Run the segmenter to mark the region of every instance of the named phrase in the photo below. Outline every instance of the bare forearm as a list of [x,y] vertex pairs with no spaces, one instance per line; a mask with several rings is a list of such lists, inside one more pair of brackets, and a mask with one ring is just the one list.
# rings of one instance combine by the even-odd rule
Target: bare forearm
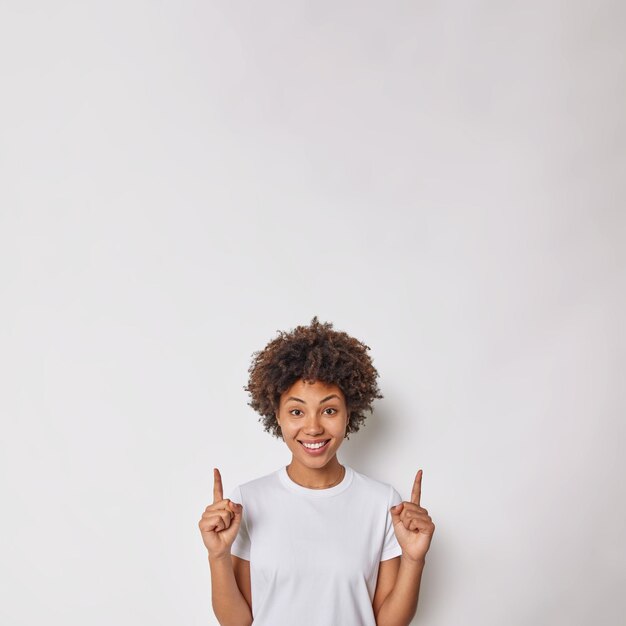
[[216,558],[209,556],[212,590],[212,604],[215,615],[221,626],[249,626],[253,620],[250,608],[237,584],[234,574],[230,553],[222,557]]
[[414,561],[402,555],[396,581],[394,587],[381,606],[376,621],[377,626],[408,626],[416,613],[421,579],[426,560]]

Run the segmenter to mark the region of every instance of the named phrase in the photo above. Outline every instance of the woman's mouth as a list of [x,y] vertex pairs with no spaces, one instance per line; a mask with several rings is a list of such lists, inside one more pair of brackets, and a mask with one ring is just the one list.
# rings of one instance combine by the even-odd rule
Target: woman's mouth
[[303,442],[299,441],[299,443],[305,450],[309,455],[316,456],[320,455],[324,453],[327,447],[330,440],[326,440],[323,445],[317,444],[309,444],[305,445]]

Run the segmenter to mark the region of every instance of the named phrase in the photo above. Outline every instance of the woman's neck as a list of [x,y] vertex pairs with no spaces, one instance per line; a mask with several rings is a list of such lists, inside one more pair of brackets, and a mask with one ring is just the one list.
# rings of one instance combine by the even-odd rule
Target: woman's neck
[[340,483],[345,475],[345,467],[340,464],[336,457],[334,457],[334,462],[329,462],[326,466],[319,468],[310,468],[292,461],[286,468],[289,478],[301,486],[312,489],[324,489],[332,487]]

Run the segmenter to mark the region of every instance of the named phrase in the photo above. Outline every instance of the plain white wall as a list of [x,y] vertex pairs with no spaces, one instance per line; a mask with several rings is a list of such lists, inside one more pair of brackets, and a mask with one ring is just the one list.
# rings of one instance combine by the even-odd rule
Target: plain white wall
[[392,484],[408,499],[416,469],[424,469],[422,501],[437,527],[425,569],[415,624],[441,626],[612,625],[624,619],[626,582],[624,481],[626,188],[624,4],[617,2],[246,2],[174,1],[44,2],[0,2],[0,256],[1,496],[0,623],[8,625],[212,625],[209,567],[196,522],[212,496],[212,467],[220,467],[226,490],[289,462],[287,446],[265,433],[243,390],[252,353],[276,335],[317,315],[369,344],[383,395],[363,429],[342,446],[338,457],[358,470]]

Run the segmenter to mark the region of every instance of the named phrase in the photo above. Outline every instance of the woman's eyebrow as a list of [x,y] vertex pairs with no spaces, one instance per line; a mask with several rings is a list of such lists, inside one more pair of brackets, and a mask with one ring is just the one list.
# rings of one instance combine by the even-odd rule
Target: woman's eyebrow
[[[321,404],[334,397],[340,399],[338,395],[336,394],[332,394],[319,401],[321,402],[318,403]],[[305,404],[307,403],[303,400],[299,398],[292,396],[291,396],[285,401],[294,400]]]

